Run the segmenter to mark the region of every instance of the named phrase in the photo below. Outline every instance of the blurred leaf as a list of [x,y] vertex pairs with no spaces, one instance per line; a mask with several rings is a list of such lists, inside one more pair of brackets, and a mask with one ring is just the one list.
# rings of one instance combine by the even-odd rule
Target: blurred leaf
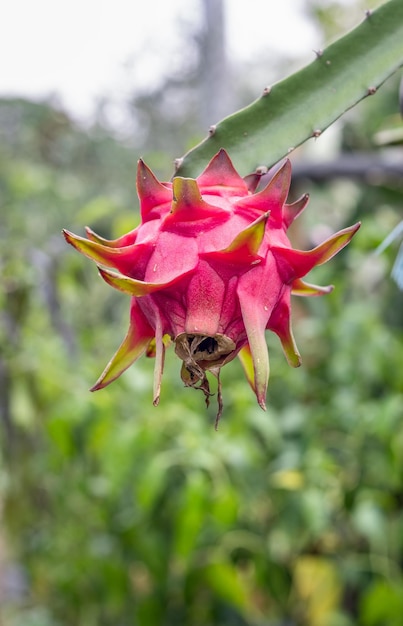
[[242,613],[252,610],[251,599],[249,597],[243,581],[240,576],[236,568],[232,564],[221,562],[212,563],[203,568],[201,572],[203,578],[211,589],[220,599],[241,610]]
[[302,612],[305,617],[306,622],[311,626],[328,626],[331,622],[331,618],[338,607],[340,598],[341,588],[336,568],[331,561],[319,557],[309,556],[301,556],[297,558],[294,569],[294,583],[297,596],[301,602]]
[[208,507],[208,486],[205,475],[198,471],[192,471],[188,473],[185,486],[182,493],[182,497],[177,510],[174,545],[173,544],[174,554],[180,559],[187,559],[190,553],[196,549],[198,536],[204,524]]
[[402,583],[378,580],[366,591],[362,601],[360,618],[364,626],[382,626],[387,624],[387,626],[400,626],[401,620],[403,613],[403,606]]

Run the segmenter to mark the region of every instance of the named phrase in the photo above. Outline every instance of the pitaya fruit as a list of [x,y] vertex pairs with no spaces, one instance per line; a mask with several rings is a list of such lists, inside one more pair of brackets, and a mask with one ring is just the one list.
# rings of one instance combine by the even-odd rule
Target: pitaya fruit
[[328,294],[333,286],[321,287],[304,282],[302,278],[315,266],[325,263],[348,243],[361,224],[356,224],[337,233],[310,251],[293,250],[285,231],[308,203],[308,194],[291,204],[286,204],[291,178],[291,163],[285,160],[262,191],[255,192],[261,176],[259,171],[244,178],[237,173],[226,151],[221,149],[197,179],[175,177],[172,182],[160,182],[141,159],[138,164],[137,188],[140,201],[141,225],[125,235],[113,241],[104,240],[87,227],[88,240],[64,230],[66,241],[97,263],[101,277],[111,286],[132,296],[129,330],[122,344],[92,389],[101,389],[113,381],[144,353],[155,358],[154,406],[159,402],[166,345],[173,340],[176,353],[182,361],[181,377],[185,385],[203,390],[208,405],[210,389],[206,372],[211,372],[218,380],[218,409],[216,425],[222,411],[220,368],[238,355],[259,404],[264,410],[269,371],[269,360],[264,331],[271,330],[279,336],[287,361],[295,368],[302,362],[292,334],[290,315],[290,295],[311,296]]

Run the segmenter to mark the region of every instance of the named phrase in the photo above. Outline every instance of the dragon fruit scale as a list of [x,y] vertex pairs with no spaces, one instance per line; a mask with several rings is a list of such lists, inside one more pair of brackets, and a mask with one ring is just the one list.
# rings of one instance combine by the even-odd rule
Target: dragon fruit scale
[[181,376],[185,385],[203,390],[207,404],[211,393],[206,373],[211,372],[218,380],[218,408],[216,425],[222,412],[220,369],[238,355],[259,404],[264,410],[269,371],[269,360],[264,331],[270,330],[278,335],[288,362],[295,368],[302,362],[291,329],[291,295],[317,296],[329,293],[333,286],[322,287],[303,282],[303,278],[312,268],[329,260],[349,242],[359,227],[359,223],[340,231],[310,251],[294,250],[285,231],[308,203],[308,194],[291,204],[286,204],[291,178],[291,163],[285,160],[262,191],[256,191],[261,175],[258,171],[244,178],[238,174],[225,150],[221,149],[196,179],[176,177],[170,182],[160,182],[141,159],[138,164],[137,187],[140,202],[141,222],[137,228],[115,240],[105,240],[86,227],[87,239],[63,230],[67,242],[97,263],[101,277],[111,286],[131,296],[130,325],[125,339],[92,389],[101,389],[113,381],[144,353],[155,358],[154,389],[154,406],[159,402],[165,351],[170,341],[174,341],[176,354],[182,361]]

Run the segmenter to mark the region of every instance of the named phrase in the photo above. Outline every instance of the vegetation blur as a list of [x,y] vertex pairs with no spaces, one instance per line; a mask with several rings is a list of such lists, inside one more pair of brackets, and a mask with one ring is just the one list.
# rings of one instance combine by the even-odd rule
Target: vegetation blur
[[[401,626],[403,611],[403,294],[389,275],[397,253],[397,242],[380,255],[373,253],[403,217],[402,123],[398,113],[399,76],[388,81],[376,95],[358,106],[318,140],[294,152],[293,198],[308,191],[312,201],[291,232],[295,247],[312,247],[334,230],[361,219],[363,227],[348,248],[309,278],[322,284],[335,284],[335,291],[325,298],[294,299],[294,331],[304,361],[301,369],[289,369],[276,336],[268,336],[271,364],[267,413],[259,408],[237,361],[222,369],[224,409],[218,432],[214,432],[215,403],[207,410],[202,395],[181,386],[178,358],[169,350],[159,407],[152,407],[152,359],[142,358],[111,386],[93,395],[88,391],[123,338],[128,324],[129,298],[105,286],[93,265],[65,245],[60,233],[63,226],[80,233],[86,223],[108,239],[119,236],[139,223],[135,178],[136,159],[141,155],[162,179],[171,177],[173,160],[205,134],[206,103],[213,99],[205,80],[209,29],[192,34],[192,47],[181,73],[170,76],[153,92],[134,93],[126,108],[131,130],[124,137],[105,118],[108,102],[103,102],[92,125],[83,126],[52,102],[36,103],[20,99],[0,100],[0,185],[1,203],[0,380],[1,442],[0,471],[0,626]],[[312,1],[308,8],[329,39],[349,26],[352,8],[334,3],[324,12]],[[237,68],[237,75],[251,78],[237,83],[222,115],[247,103],[260,91],[262,79],[257,68]],[[222,48],[217,83],[230,72]],[[280,58],[273,72],[284,75],[288,60]]]

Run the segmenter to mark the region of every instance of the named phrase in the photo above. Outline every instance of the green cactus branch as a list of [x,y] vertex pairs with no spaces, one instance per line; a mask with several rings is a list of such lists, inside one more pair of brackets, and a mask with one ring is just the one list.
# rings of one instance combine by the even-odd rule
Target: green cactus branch
[[238,171],[247,174],[259,165],[272,165],[309,138],[318,136],[345,112],[366,97],[374,94],[381,84],[403,64],[403,0],[390,0],[374,11],[368,12],[360,25],[324,50],[317,53],[317,58],[309,65],[285,79],[264,90],[262,96],[248,106],[229,116],[211,128],[207,137],[177,162],[175,175],[196,177],[215,153],[222,147],[228,151]]

